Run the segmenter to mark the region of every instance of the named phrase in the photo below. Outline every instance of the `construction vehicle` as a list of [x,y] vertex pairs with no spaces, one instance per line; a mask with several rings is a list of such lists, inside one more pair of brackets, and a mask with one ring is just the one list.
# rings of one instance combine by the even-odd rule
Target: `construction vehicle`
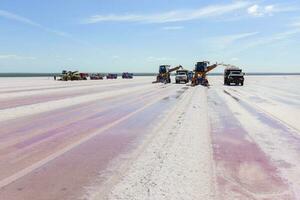
[[106,78],[109,79],[117,79],[118,75],[116,74],[108,73],[110,74],[107,74]]
[[209,84],[206,76],[208,72],[209,72],[214,69],[219,65],[223,65],[222,64],[218,64],[208,65],[211,63],[208,61],[204,61],[200,62],[197,62],[195,66],[194,73],[192,80],[192,86],[198,85],[209,86]]
[[181,83],[181,82],[188,83],[189,81],[188,76],[188,72],[190,71],[183,69],[179,69],[181,70],[177,70],[176,73],[175,80],[176,84]]
[[102,75],[99,73],[94,73],[90,75],[90,79],[93,80],[102,80],[103,79],[103,75]]
[[87,77],[90,76],[86,73],[80,73],[77,71],[69,71],[63,70],[61,75],[58,77],[61,77],[57,80],[66,81],[72,80],[70,81],[77,80],[87,80]]
[[155,83],[171,83],[171,77],[170,79],[171,72],[181,69],[182,69],[182,66],[180,65],[176,67],[172,68],[171,67],[170,65],[162,65],[160,66],[159,67],[159,73],[156,78],[156,81],[152,82]]
[[132,79],[133,77],[133,73],[123,72],[122,77],[124,79]]
[[228,66],[224,71],[224,85],[231,85],[231,83],[235,83],[233,84],[237,85],[241,84],[243,87],[244,83],[244,74],[240,68],[233,66]]
[[194,74],[193,71],[189,71],[188,74],[188,80],[191,81],[192,81],[193,75]]

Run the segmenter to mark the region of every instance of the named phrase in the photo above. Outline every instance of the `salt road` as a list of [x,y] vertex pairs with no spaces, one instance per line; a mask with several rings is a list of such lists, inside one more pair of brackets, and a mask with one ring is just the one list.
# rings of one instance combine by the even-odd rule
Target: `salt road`
[[300,127],[298,121],[300,114],[300,76],[254,76],[246,77],[245,86],[223,86],[221,76],[209,77],[211,85],[208,89],[201,86],[193,87],[182,84],[151,84],[155,77],[136,77],[131,80],[108,80],[65,82],[54,81],[48,78],[0,78],[0,199],[11,200],[56,200],[83,199],[87,200],[106,199],[199,199],[229,200],[234,199],[300,199]]

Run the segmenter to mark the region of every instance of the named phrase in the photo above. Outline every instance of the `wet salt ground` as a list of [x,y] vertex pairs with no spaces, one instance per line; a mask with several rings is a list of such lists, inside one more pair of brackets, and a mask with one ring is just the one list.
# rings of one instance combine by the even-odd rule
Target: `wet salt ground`
[[83,144],[58,158],[54,161],[44,166],[13,184],[6,187],[0,192],[3,197],[10,199],[17,199],[21,198],[30,199],[73,199],[84,195],[83,186],[86,186],[97,181],[97,177],[102,170],[105,170],[109,163],[112,159],[131,150],[136,145],[138,138],[141,139],[147,132],[146,128],[148,127],[147,123],[153,122],[155,120],[157,112],[161,110],[161,105],[155,105],[136,116],[125,123],[122,123],[107,131],[103,134],[98,135],[91,140]]
[[[209,94],[215,92],[222,100],[222,106],[230,107],[228,112],[233,116],[235,120],[247,134],[246,138],[256,145],[265,155],[276,170],[277,175],[282,179],[284,184],[287,185],[286,194],[290,193],[291,197],[281,197],[277,195],[266,195],[255,193],[250,199],[299,199],[300,195],[300,156],[300,134],[297,123],[294,119],[300,118],[299,102],[300,96],[300,88],[298,86],[300,82],[300,76],[276,77],[246,77],[245,83],[244,87],[224,86],[222,82],[222,77],[210,77],[212,86],[209,90]],[[217,127],[219,122],[226,124],[226,116],[224,119],[216,120]],[[212,94],[211,103],[215,105],[217,101],[213,100],[214,96]],[[220,108],[215,107],[215,111],[219,114]],[[222,199],[233,199],[227,197]],[[226,170],[221,173],[226,174]],[[242,184],[239,189],[243,189]],[[233,194],[237,193],[234,190]],[[230,188],[228,191],[230,194]]]
[[[136,147],[143,138],[160,119],[163,112],[167,112],[185,90],[185,86],[166,85],[159,91],[146,91],[136,94],[129,94],[124,98],[116,98],[92,102],[49,112],[8,121],[0,123],[0,151],[0,168],[0,175],[8,174],[20,167],[29,165],[38,158],[42,158],[52,152],[87,135],[132,111],[141,108],[148,98],[157,99],[157,103],[146,108],[141,112],[120,123],[80,145],[13,183],[0,190],[0,199],[10,200],[29,199],[76,199],[84,194],[88,186],[98,184],[100,188],[103,180],[97,178],[100,172],[104,172],[110,161],[115,158],[126,154]],[[299,152],[299,141],[297,135],[283,124],[276,120],[246,104],[235,94],[227,89],[232,88],[237,91],[243,90],[248,92],[248,87],[223,87],[223,85],[213,85],[208,91],[210,113],[212,117],[212,130],[214,157],[216,161],[217,189],[220,199],[297,199],[289,190],[285,177],[280,177],[278,167],[287,168],[294,167],[289,163],[283,161],[279,166],[279,161],[275,163],[270,157],[249,134],[245,128],[238,122],[237,118],[241,113],[229,109],[221,95],[226,95],[248,112],[256,119],[267,126],[272,130],[276,130],[286,140],[285,144],[289,143],[292,148]],[[63,134],[47,134],[53,130],[54,126]],[[278,93],[289,93],[281,88]],[[222,88],[218,94],[214,93],[218,88]],[[252,91],[254,98],[256,89]]]
[[[104,87],[100,85],[99,86],[95,84],[94,85],[90,85],[80,86],[81,87],[76,90],[66,91],[62,91],[54,92],[58,89],[69,88],[77,87],[76,86],[62,87],[50,88],[49,93],[43,94],[39,94],[27,96],[23,96],[11,98],[8,98],[0,99],[0,109],[14,108],[15,107],[28,105],[49,101],[58,100],[66,98],[75,97],[79,96],[104,92],[113,90],[114,89],[122,89],[130,86],[134,87],[133,83],[124,83],[126,84],[118,85],[108,85]],[[41,89],[33,89],[23,90],[20,92],[42,91],[48,90],[46,89],[48,88],[45,88]],[[4,98],[6,96],[5,95],[11,93],[9,92],[5,92],[2,94]],[[91,86],[92,86],[92,88],[84,88]],[[141,84],[146,85],[146,82]],[[13,91],[14,93],[17,91]]]
[[[74,138],[74,134],[81,133],[87,134],[109,122],[119,118],[123,115],[142,107],[148,101],[157,99],[156,103],[146,108],[141,112],[131,117],[127,120],[98,135],[91,140],[82,144],[56,159],[13,183],[4,187],[0,191],[0,196],[6,199],[73,199],[79,196],[84,192],[83,187],[94,181],[101,170],[105,169],[109,161],[121,154],[131,150],[144,136],[159,117],[162,113],[172,106],[184,91],[179,88],[177,90],[166,88],[159,92],[152,93],[152,98],[145,90],[144,98],[147,100],[142,100],[142,94],[137,100],[130,103],[134,98],[134,94],[130,98],[116,101],[107,101],[107,105],[100,103],[96,103],[81,107],[73,107],[64,111],[66,114],[55,115],[59,111],[54,111],[51,115],[62,126],[60,134],[56,137],[52,133],[57,133],[58,129],[53,132],[50,127],[57,124],[46,118],[41,117],[42,121],[38,124],[34,117],[30,121],[36,121],[35,125],[23,121],[24,125],[28,124],[26,129],[22,129],[22,123],[17,123],[21,131],[14,132],[14,129],[10,128],[11,133],[18,133],[22,135],[26,133],[31,134],[34,127],[38,127],[37,132],[43,131],[40,126],[46,126],[51,123],[48,128],[50,132],[32,137],[31,139],[20,143],[14,146],[20,154],[18,156],[23,157],[22,152],[26,154],[32,152],[37,152],[30,160],[34,159],[39,154],[45,157],[45,154],[40,154],[42,149],[48,151],[54,148],[53,144],[61,143],[61,141],[66,141],[62,144],[65,144],[69,137]],[[72,119],[68,116],[84,116],[88,117],[78,121],[79,126],[70,124],[72,128],[70,129],[64,125],[65,121]],[[113,104],[112,108],[105,111],[100,111],[104,108],[110,107],[109,104]],[[24,156],[24,161],[28,161],[28,157]],[[4,137],[11,136],[7,132]],[[166,95],[168,98],[159,97]],[[48,114],[43,113],[44,117]],[[91,114],[87,113],[91,110]],[[15,151],[13,148],[9,150]]]
[[[277,168],[270,159],[250,137],[248,133],[243,128],[236,118],[238,117],[238,113],[234,113],[229,109],[228,109],[224,100],[218,96],[216,92],[211,90],[209,93],[209,104],[211,116],[212,138],[214,153],[214,157],[216,168],[218,194],[220,199],[231,199],[235,198],[242,199],[296,199],[291,192],[288,184],[279,176]],[[226,95],[232,96],[233,101],[241,101],[228,92],[224,91]]]

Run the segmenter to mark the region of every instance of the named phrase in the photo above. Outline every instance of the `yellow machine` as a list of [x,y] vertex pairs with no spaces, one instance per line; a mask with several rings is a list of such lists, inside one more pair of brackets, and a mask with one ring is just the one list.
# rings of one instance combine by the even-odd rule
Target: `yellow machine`
[[77,80],[87,80],[88,74],[86,73],[80,73],[77,71],[69,71],[63,70],[61,75],[58,77],[61,77],[57,80],[66,81],[72,80],[70,81]]
[[208,81],[206,77],[207,73],[216,68],[218,66],[223,64],[216,64],[218,63],[209,66],[210,62],[208,61],[203,61],[201,62],[197,62],[197,64],[195,66],[194,74],[192,80],[192,86],[198,85],[209,86],[209,85]]
[[171,69],[170,65],[161,65],[159,68],[159,74],[157,76],[156,81],[152,82],[155,83],[171,83],[171,79],[170,76],[171,72],[181,69],[182,69],[182,66],[180,65],[176,67],[172,68]]

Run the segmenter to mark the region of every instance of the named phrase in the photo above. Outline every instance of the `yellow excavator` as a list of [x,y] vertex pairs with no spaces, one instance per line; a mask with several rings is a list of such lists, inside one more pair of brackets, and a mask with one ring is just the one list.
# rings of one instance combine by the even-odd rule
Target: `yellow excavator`
[[[56,80],[65,81],[67,81],[72,80],[70,81],[77,80],[87,80],[87,77],[90,76],[86,73],[81,73],[77,71],[69,71],[63,70],[61,75],[59,75],[59,79]],[[54,78],[56,79],[56,77]]]
[[192,86],[198,85],[209,86],[209,83],[206,76],[208,72],[212,71],[214,69],[218,66],[224,64],[219,64],[217,63],[212,65],[211,66],[209,61],[204,61],[200,62],[197,62],[196,66],[195,64],[194,74],[192,80]]
[[171,83],[171,79],[170,76],[171,72],[176,71],[183,68],[181,65],[180,65],[176,67],[171,68],[171,66],[169,65],[162,65],[160,66],[159,67],[159,74],[157,76],[156,81],[152,82],[155,83]]

